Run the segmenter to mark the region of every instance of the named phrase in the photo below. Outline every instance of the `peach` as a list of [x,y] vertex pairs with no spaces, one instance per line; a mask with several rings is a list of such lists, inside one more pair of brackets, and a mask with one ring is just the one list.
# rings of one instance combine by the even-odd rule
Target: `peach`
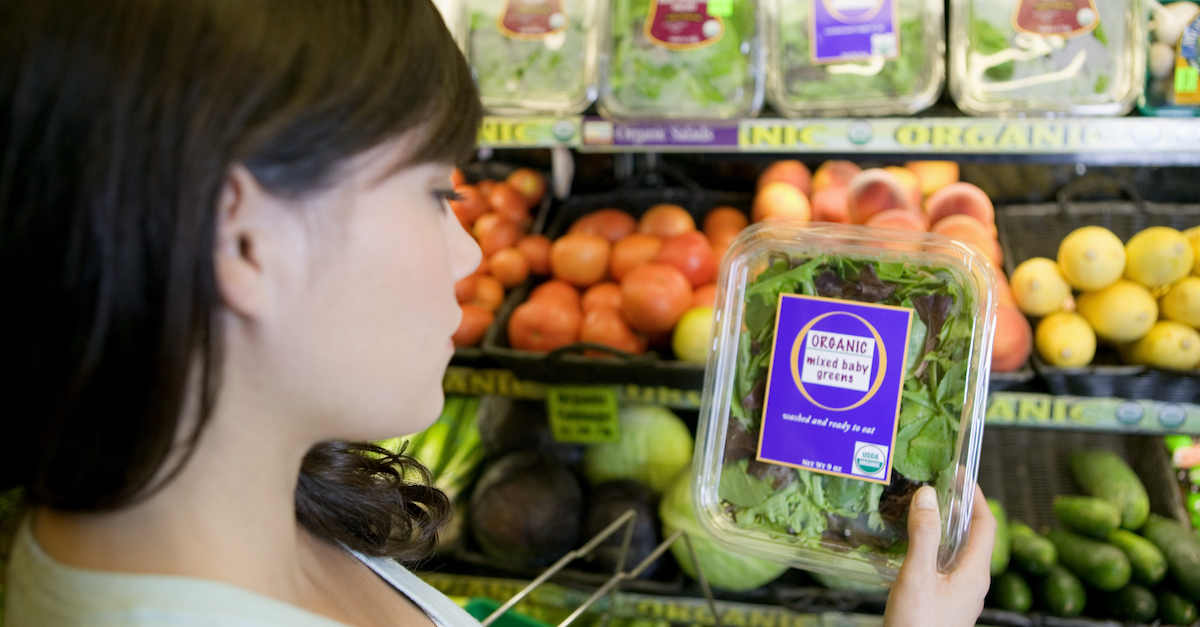
[[856,224],[864,224],[873,214],[890,209],[911,209],[911,197],[894,175],[884,169],[870,169],[859,174],[850,181],[849,188],[848,209],[851,220]]
[[812,196],[813,221],[849,224],[850,220],[848,209],[848,189],[844,186],[838,186],[824,188]]
[[911,161],[904,165],[915,174],[920,183],[922,194],[928,196],[941,189],[951,184],[959,181],[960,170],[957,162],[949,161]]
[[772,182],[784,182],[792,184],[802,191],[806,196],[810,194],[811,188],[811,174],[807,166],[797,160],[782,160],[774,163],[767,167],[759,177],[757,183],[757,189],[761,190]]
[[832,160],[823,163],[814,173],[811,184],[812,193],[815,194],[821,190],[833,187],[847,187],[851,179],[862,171],[858,165],[850,161]]
[[992,235],[988,226],[971,216],[959,214],[949,216],[935,223],[932,228],[932,232],[948,236],[973,245],[998,267],[1002,260],[1002,252],[998,243]]
[[889,209],[872,215],[866,222],[864,226],[923,232],[929,230],[924,215],[908,209]]
[[936,224],[946,217],[954,215],[965,215],[973,217],[988,227],[990,233],[994,233],[995,213],[993,203],[984,191],[972,184],[963,182],[957,182],[946,186],[930,196],[926,202],[926,210],[932,223]]
[[907,168],[899,166],[888,166],[883,168],[894,175],[900,183],[904,189],[908,191],[912,207],[917,208],[921,207],[921,202],[923,198],[920,183],[916,175]]
[[1029,322],[1021,312],[1013,307],[1002,305],[998,308],[995,330],[991,368],[992,372],[1010,372],[1018,369],[1026,362],[1032,349],[1033,335]]
[[807,222],[811,219],[811,207],[807,198],[799,189],[789,183],[775,182],[767,185],[756,194],[752,209],[752,218],[754,222],[766,221],[784,221]]

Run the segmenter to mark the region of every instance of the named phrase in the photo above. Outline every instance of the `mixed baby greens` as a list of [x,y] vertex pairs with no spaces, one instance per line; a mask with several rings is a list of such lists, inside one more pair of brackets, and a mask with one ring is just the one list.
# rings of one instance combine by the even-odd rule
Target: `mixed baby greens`
[[669,111],[672,117],[728,117],[743,113],[751,101],[755,82],[752,43],[756,33],[756,13],[754,0],[732,0],[732,13],[722,18],[724,31],[715,42],[688,50],[670,50],[646,39],[644,30],[653,0],[614,0],[611,10],[612,64],[609,70],[607,99],[611,108],[621,114],[645,113],[662,115]]
[[[890,561],[905,551],[907,509],[913,493],[921,485],[934,484],[943,495],[954,488],[957,466],[954,457],[966,395],[968,366],[975,326],[975,296],[949,270],[902,262],[870,262],[826,255],[804,260],[773,253],[767,268],[745,288],[744,328],[739,341],[731,411],[718,492],[726,514],[740,527],[791,537],[796,542],[840,550],[858,550]],[[798,294],[905,307],[914,309],[890,485],[814,473],[756,460],[768,370],[771,357],[777,304],[782,294]]]

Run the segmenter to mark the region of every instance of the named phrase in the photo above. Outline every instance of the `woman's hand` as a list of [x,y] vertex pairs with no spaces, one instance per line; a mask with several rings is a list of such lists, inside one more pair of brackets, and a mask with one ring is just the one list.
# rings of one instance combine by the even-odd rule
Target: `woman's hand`
[[969,627],[975,625],[990,584],[989,566],[995,538],[996,522],[987,505],[981,490],[976,487],[969,538],[958,567],[951,574],[938,573],[937,562],[941,531],[937,495],[933,487],[924,486],[914,496],[909,513],[908,529],[910,545],[907,556],[889,596],[884,619],[884,627]]

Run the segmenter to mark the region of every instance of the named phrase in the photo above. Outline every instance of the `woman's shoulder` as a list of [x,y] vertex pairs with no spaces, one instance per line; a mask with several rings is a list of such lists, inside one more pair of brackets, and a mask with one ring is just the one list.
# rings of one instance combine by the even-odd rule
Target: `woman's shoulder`
[[17,532],[9,562],[4,613],[4,627],[136,627],[219,626],[260,627],[284,625],[302,627],[346,627],[339,623],[293,606],[228,584],[189,577],[115,573],[75,568],[57,562],[38,545],[27,520]]

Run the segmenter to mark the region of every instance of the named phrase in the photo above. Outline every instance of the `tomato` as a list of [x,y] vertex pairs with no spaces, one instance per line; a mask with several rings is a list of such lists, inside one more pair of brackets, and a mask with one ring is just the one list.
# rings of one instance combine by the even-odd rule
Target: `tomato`
[[726,227],[721,227],[714,230],[709,237],[709,241],[712,247],[713,253],[717,261],[718,265],[732,242],[741,233],[741,229],[737,229]]
[[732,207],[717,207],[706,215],[703,222],[703,232],[712,239],[712,232],[732,230],[740,231],[749,225],[749,220],[745,213]]
[[[601,307],[589,311],[584,315],[579,334],[579,341],[603,345],[632,354],[640,354],[645,352],[647,348],[647,340],[633,331],[621,316],[617,310],[611,308]],[[601,351],[584,351],[587,356],[610,356]]]
[[555,300],[564,303],[573,308],[580,309],[580,295],[577,289],[564,281],[558,280],[552,280],[544,283],[535,288],[529,295],[529,301],[545,299]]
[[481,233],[478,239],[483,256],[490,257],[500,250],[507,248],[514,247],[522,234],[520,227],[510,220],[498,216],[494,224]]
[[486,257],[481,257],[481,260],[474,273],[473,274],[477,276],[490,276],[490,263]]
[[665,239],[695,230],[695,222],[692,216],[680,206],[672,204],[660,204],[652,207],[644,214],[638,224],[638,233],[650,235]]
[[460,199],[449,203],[464,228],[470,229],[483,214],[487,212],[487,204],[483,196],[476,187],[468,185],[455,186],[454,191],[459,195]]
[[[476,185],[486,202],[490,197],[492,189],[496,183],[496,181],[492,179],[484,179],[479,181]],[[495,209],[489,205],[489,210]]]
[[520,239],[517,244],[517,248],[525,257],[529,265],[530,273],[536,276],[548,276],[551,271],[549,257],[552,244],[548,237],[540,235],[529,235]]
[[515,189],[524,199],[527,207],[531,208],[538,205],[544,196],[546,189],[546,181],[540,173],[530,168],[521,168],[514,171],[507,177],[506,182]]
[[694,293],[694,298],[693,307],[707,306],[715,307],[716,291],[716,284],[707,284],[696,289]]
[[654,261],[671,265],[679,269],[688,279],[694,288],[714,281],[717,273],[717,261],[711,245],[706,237],[698,231],[692,231],[665,241],[661,250]]
[[609,272],[615,280],[620,281],[633,269],[651,262],[659,253],[663,245],[662,239],[653,236],[641,234],[633,234],[616,243],[613,247],[611,255]]
[[634,329],[651,335],[667,333],[672,330],[679,319],[694,303],[694,294],[691,284],[683,273],[673,266],[661,263],[653,263],[633,269],[622,282],[622,313]]
[[605,239],[599,236],[579,233],[565,235],[553,243],[550,255],[550,262],[553,276],[578,287],[587,287],[601,281],[607,275],[611,248],[611,244]]
[[635,232],[637,224],[632,215],[618,209],[603,209],[581,217],[569,229],[569,233],[585,233],[603,237],[613,244]]
[[619,310],[621,306],[621,287],[615,283],[605,282],[594,285],[584,293],[581,304],[583,311],[587,312],[600,307]]
[[461,306],[463,317],[459,327],[451,338],[456,347],[471,347],[479,345],[488,328],[494,320],[493,313],[471,303],[466,303]]
[[785,160],[773,163],[761,174],[757,182],[757,188],[761,189],[772,182],[785,182],[791,184],[807,195],[811,188],[811,172],[804,164],[796,160]]
[[505,296],[505,289],[499,280],[491,275],[478,277],[475,293],[471,303],[488,311],[495,312],[501,305]]
[[509,184],[503,182],[494,184],[488,196],[489,203],[495,212],[508,219],[518,224],[526,220],[529,216],[529,208],[523,196]]
[[496,252],[490,259],[492,275],[499,280],[504,287],[510,289],[524,282],[529,277],[529,266],[527,261],[517,248],[505,248]]
[[452,172],[450,177],[450,181],[453,187],[457,188],[468,183],[465,175],[460,168],[455,167]]
[[582,319],[582,313],[561,302],[551,299],[539,299],[526,302],[516,308],[509,320],[508,327],[509,341],[512,347],[519,350],[536,351],[550,351],[577,342]]
[[459,304],[468,302],[475,298],[475,294],[477,289],[478,275],[472,274],[458,281],[455,286],[456,297]]

